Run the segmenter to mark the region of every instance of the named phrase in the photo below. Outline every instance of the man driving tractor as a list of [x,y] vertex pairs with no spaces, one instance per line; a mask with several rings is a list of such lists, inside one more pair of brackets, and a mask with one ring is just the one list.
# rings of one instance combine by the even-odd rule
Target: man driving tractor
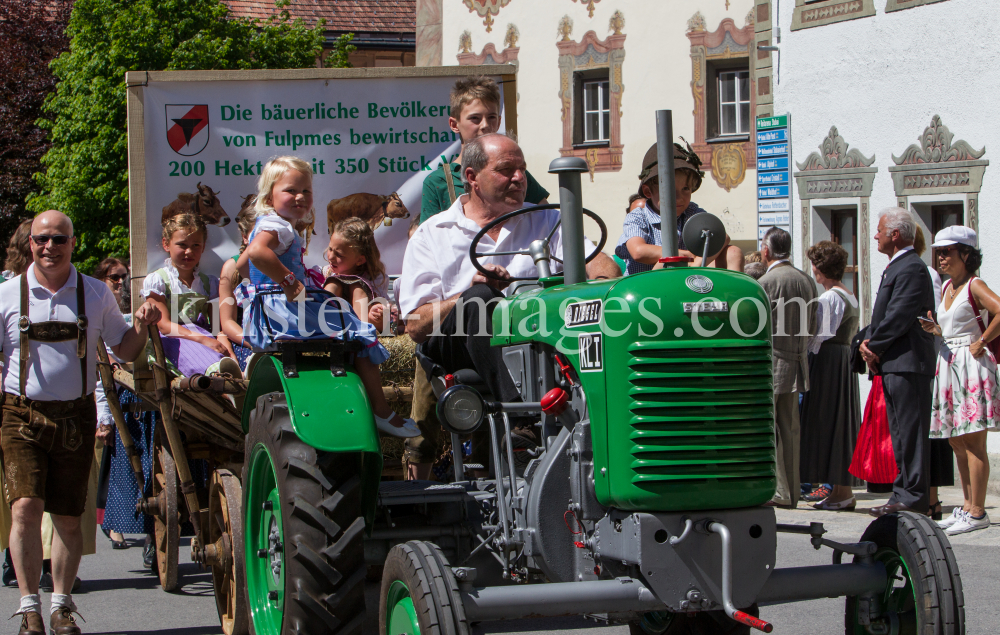
[[[475,369],[493,395],[501,401],[519,401],[519,394],[502,360],[501,349],[491,346],[489,329],[496,300],[503,297],[511,277],[534,276],[536,269],[531,257],[526,255],[492,257],[484,267],[496,276],[491,279],[477,271],[469,257],[469,249],[475,235],[491,221],[523,207],[527,185],[525,159],[517,142],[504,134],[494,133],[469,141],[463,150],[462,174],[467,183],[466,192],[450,208],[424,222],[409,241],[404,258],[400,289],[400,308],[406,322],[406,332],[419,345],[422,353],[449,372],[467,368]],[[546,236],[559,221],[559,209],[550,209],[519,217],[493,227],[482,240],[483,247],[508,252],[526,248],[533,240]],[[589,279],[620,277],[620,268],[606,255],[600,252],[586,267]],[[556,258],[562,258],[561,227],[551,237],[550,252]],[[594,245],[587,241],[587,253],[594,251]],[[562,270],[559,262],[553,262],[554,271]],[[487,331],[481,332],[479,324],[487,324]]]

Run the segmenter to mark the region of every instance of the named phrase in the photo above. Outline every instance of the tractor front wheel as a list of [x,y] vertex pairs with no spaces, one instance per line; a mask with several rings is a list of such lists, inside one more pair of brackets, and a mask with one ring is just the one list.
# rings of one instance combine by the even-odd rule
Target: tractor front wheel
[[937,635],[965,635],[964,597],[957,563],[948,539],[936,524],[925,516],[906,511],[881,517],[872,522],[860,540],[874,542],[878,547],[873,559],[884,564],[888,574],[886,587],[876,598],[879,615],[861,615],[858,597],[847,597],[845,611],[845,631],[847,635],[866,635],[877,632],[911,635],[930,633]]
[[446,558],[437,545],[422,541],[411,541],[391,548],[385,563],[382,578],[379,615],[379,635],[468,635],[470,631],[459,592],[457,581]]
[[295,433],[284,393],[270,393],[260,397],[252,414],[246,444],[243,485],[247,592],[253,630],[256,635],[359,635],[365,615],[364,592],[365,568],[363,538],[365,523],[361,513],[360,458],[355,454],[321,452],[303,442]]

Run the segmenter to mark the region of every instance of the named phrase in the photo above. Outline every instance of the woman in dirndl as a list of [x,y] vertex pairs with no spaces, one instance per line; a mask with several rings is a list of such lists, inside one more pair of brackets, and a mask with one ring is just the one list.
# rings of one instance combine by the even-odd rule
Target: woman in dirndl
[[921,322],[925,330],[942,337],[933,388],[930,438],[947,438],[955,452],[964,496],[964,505],[939,523],[949,536],[986,528],[991,524],[984,506],[989,473],[989,461],[987,455],[987,431],[1000,428],[1000,386],[998,382],[997,359],[987,344],[1000,334],[1000,322],[994,319],[1000,312],[1000,300],[976,274],[982,260],[975,231],[965,226],[950,226],[937,233],[933,245],[940,272],[952,278],[943,286],[936,324],[928,311],[928,320]]
[[860,402],[857,381],[850,367],[850,343],[858,328],[860,312],[858,301],[842,282],[848,256],[843,247],[830,241],[821,241],[807,250],[814,278],[826,291],[819,296],[817,308],[817,331],[808,344],[809,357],[810,391],[805,394],[801,407],[800,476],[802,482],[832,484],[831,491],[814,505],[817,509],[833,511],[853,511],[857,505],[852,489],[852,477],[848,470],[853,456],[861,420]]

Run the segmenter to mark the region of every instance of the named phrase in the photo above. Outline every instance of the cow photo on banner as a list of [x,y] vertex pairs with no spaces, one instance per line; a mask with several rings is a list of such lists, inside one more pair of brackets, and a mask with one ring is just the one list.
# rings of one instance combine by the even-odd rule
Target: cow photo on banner
[[233,72],[195,71],[129,73],[129,122],[132,261],[136,277],[160,268],[164,257],[161,245],[161,224],[176,214],[193,211],[209,225],[208,245],[201,262],[202,271],[218,273],[224,260],[238,252],[241,237],[233,219],[255,190],[261,169],[272,158],[292,154],[312,164],[315,215],[300,227],[307,236],[305,266],[324,266],[323,255],[332,227],[341,219],[358,216],[373,228],[388,275],[399,275],[410,223],[419,216],[423,179],[445,161],[455,161],[461,142],[448,125],[450,90],[457,79],[468,74],[490,74],[506,94],[502,129],[514,129],[512,68],[484,67],[381,69],[319,69]]

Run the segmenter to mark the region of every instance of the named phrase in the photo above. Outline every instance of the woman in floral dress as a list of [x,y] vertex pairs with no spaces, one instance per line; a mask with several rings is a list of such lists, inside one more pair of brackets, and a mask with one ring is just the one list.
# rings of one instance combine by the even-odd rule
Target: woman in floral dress
[[948,438],[955,452],[965,501],[963,507],[939,523],[949,536],[981,529],[991,525],[984,506],[989,473],[986,431],[1000,428],[1000,387],[998,383],[997,360],[986,344],[1000,333],[1000,320],[994,319],[1000,312],[1000,299],[974,274],[982,262],[975,232],[964,226],[951,226],[938,232],[933,245],[940,272],[952,278],[944,286],[935,324],[930,313],[922,324],[925,330],[942,337],[933,389],[930,438]]

